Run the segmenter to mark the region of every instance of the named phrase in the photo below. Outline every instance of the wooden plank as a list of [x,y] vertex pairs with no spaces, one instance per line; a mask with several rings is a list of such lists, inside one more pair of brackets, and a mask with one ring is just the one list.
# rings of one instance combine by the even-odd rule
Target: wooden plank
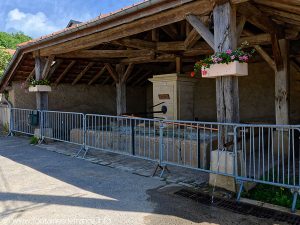
[[161,27],[161,28],[171,39],[175,40],[177,39],[179,34],[178,35],[178,31],[174,24],[172,24],[165,26]]
[[209,30],[202,22],[202,21],[197,18],[197,16],[191,14],[191,15],[186,16],[187,21],[191,24],[194,28],[206,42],[214,49],[215,46],[214,41],[214,36]]
[[[269,7],[275,8],[292,13],[299,14],[300,14],[300,6],[299,1],[293,1],[283,2],[271,0],[254,0],[254,2],[259,4],[268,6]],[[292,4],[293,3],[295,4]]]
[[[236,32],[236,10],[227,1],[227,3],[220,5],[215,6],[213,13],[214,21],[214,34],[215,52],[223,52],[229,49],[234,49],[237,47]],[[216,79],[216,86],[217,108],[217,118],[218,122],[239,122],[239,98],[238,77],[220,77]]]
[[[35,76],[36,80],[41,80],[43,76],[42,75],[46,65],[46,59],[40,56],[39,52],[36,52],[35,55]],[[47,110],[48,108],[48,92],[36,92],[36,109],[39,110]]]
[[50,69],[54,60],[55,56],[54,55],[50,55],[47,59],[45,65],[43,69],[42,76],[41,74],[42,79],[43,79],[48,76],[48,74],[50,71]]
[[174,42],[157,42],[157,50],[160,51],[182,51],[186,49],[183,41],[176,41]]
[[131,50],[83,50],[62,54],[57,55],[58,58],[84,59],[106,58],[122,58],[133,57],[137,57],[141,55],[146,55],[153,54],[153,51],[149,50],[133,50],[129,49]]
[[176,57],[176,61],[175,59],[176,65],[176,73],[179,74],[181,73],[182,69],[182,61],[180,57]]
[[117,40],[110,42],[114,44],[123,46],[133,48],[140,49],[145,50],[143,49],[155,50],[156,48],[156,44],[155,42],[147,41],[139,39],[133,38],[132,39],[128,38],[125,38]]
[[115,70],[112,66],[111,64],[107,63],[104,64],[111,77],[112,77],[117,84],[119,81],[118,75],[117,74]]
[[104,67],[89,81],[88,85],[91,85],[96,81],[103,75],[106,70],[106,67]]
[[116,84],[116,99],[117,111],[117,115],[120,116],[126,113],[126,82],[121,82],[124,80],[125,70],[125,66],[121,64],[117,64],[116,66],[116,70],[118,77],[118,81]]
[[246,22],[246,17],[242,15],[240,18],[239,22],[236,29],[236,37],[238,41],[243,31],[244,26]]
[[55,64],[51,66],[50,70],[47,76],[42,79],[50,79],[56,70],[61,65],[63,61],[62,59],[56,59],[55,62]]
[[158,29],[155,29],[151,30],[151,38],[153,42],[158,42],[159,40],[159,30]]
[[185,40],[184,43],[185,50],[186,49],[188,49],[193,47],[201,37],[198,32],[194,29],[188,34],[188,35]]
[[199,15],[205,15],[209,13],[212,9],[212,3],[208,0],[203,0],[199,1],[194,1],[168,10],[157,13],[153,15],[132,21],[130,23],[124,24],[107,29],[101,30],[101,32],[98,32],[82,37],[78,35],[68,39],[70,41],[62,40],[61,42],[57,42],[54,46],[44,47],[46,48],[41,49],[41,55],[60,54],[74,51],[86,48],[90,48],[98,45],[105,42],[110,42],[115,40],[151,30],[160,27],[181,21],[184,19],[187,13],[193,13]]
[[275,65],[277,69],[277,70],[281,70],[283,66],[283,59],[282,57],[280,48],[279,43],[279,38],[277,33],[272,33],[271,35],[271,39],[273,55],[275,63]]
[[134,64],[132,63],[130,63],[127,68],[125,72],[121,82],[123,83],[127,83],[126,82],[128,78],[131,74],[134,68]]
[[284,11],[280,9],[276,9],[269,7],[263,6],[259,6],[259,8],[262,12],[267,13],[267,14],[272,16],[276,15],[277,16],[286,18],[291,19],[296,21],[300,21],[300,15],[298,14],[293,13]]
[[263,50],[261,46],[257,45],[254,46],[255,49],[268,64],[275,72],[276,68],[275,63],[274,61],[265,50]]
[[257,35],[253,35],[244,37],[241,37],[238,42],[240,44],[242,44],[244,42],[248,42],[249,44],[249,46],[260,45],[264,45],[271,44],[271,35],[269,34],[261,34]]
[[230,0],[231,4],[238,4],[243,3],[248,1],[250,0]]
[[60,82],[67,74],[74,65],[76,62],[75,60],[71,61],[70,63],[66,68],[60,75],[55,82],[55,85],[58,85]]
[[287,40],[283,39],[279,41],[280,51],[281,51],[283,58],[283,66],[280,70],[276,70],[275,75],[275,104],[276,120],[276,124],[289,124],[289,60],[288,56],[289,52],[289,44]]
[[35,75],[35,68],[34,68],[26,79],[26,81],[24,82],[28,83]]
[[95,63],[93,62],[89,62],[91,63],[87,63],[89,64],[80,72],[72,83],[72,85],[74,85],[80,81],[80,80],[86,73]]

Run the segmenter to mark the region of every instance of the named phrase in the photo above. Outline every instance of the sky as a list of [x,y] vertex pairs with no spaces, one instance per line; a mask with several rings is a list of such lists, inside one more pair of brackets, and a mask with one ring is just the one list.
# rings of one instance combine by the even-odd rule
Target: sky
[[101,14],[105,14],[135,3],[140,2],[140,0],[0,0],[0,31],[11,32],[18,32],[20,31],[34,38],[51,33],[58,30],[65,28],[70,20],[85,21],[93,18]]

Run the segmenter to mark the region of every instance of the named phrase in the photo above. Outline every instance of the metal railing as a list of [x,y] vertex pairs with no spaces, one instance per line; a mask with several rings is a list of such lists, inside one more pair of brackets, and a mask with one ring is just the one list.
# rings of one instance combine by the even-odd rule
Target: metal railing
[[177,121],[115,116],[76,113],[53,111],[40,111],[20,109],[11,109],[10,124],[10,131],[33,135],[36,127],[40,128],[40,132],[36,132],[41,139],[50,139],[80,145],[81,148],[77,155],[83,152],[83,158],[87,153],[89,149],[96,149],[140,158],[157,162],[157,169],[161,168],[161,176],[168,165],[184,167],[222,176],[233,178],[239,185],[238,200],[246,184],[250,182],[273,185],[291,189],[294,196],[292,210],[294,211],[300,188],[300,153],[299,144],[300,126],[282,125],[233,124],[190,121]]

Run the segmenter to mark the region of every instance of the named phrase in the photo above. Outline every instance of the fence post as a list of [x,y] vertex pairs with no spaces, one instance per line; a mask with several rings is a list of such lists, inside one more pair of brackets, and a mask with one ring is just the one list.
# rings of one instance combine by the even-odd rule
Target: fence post
[[39,138],[42,142],[43,139],[43,137],[44,131],[43,133],[44,125],[44,114],[42,110],[38,110],[38,115],[40,115],[40,121],[39,125],[40,127]]
[[87,134],[87,127],[86,120],[87,122],[86,118],[86,114],[82,114],[83,118],[83,148],[82,146],[83,150],[87,151],[86,150],[86,146]]
[[13,131],[14,127],[13,120],[14,122],[13,117],[13,108],[11,107],[9,107],[9,115],[10,113],[9,118],[9,131],[8,136],[13,136]]
[[164,125],[162,121],[160,121],[159,128],[159,165],[162,166],[164,165],[162,165],[163,163],[163,153],[164,149],[163,144],[164,146],[163,141],[163,139]]
[[132,151],[132,155],[135,155],[135,120],[131,119],[130,122],[131,120],[131,139]]

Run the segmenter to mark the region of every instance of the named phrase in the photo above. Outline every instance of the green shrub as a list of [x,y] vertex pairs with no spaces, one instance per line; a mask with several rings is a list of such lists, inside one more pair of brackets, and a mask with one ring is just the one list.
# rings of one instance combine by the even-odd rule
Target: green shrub
[[30,139],[30,144],[37,145],[39,142],[39,138],[35,136],[32,136]]

